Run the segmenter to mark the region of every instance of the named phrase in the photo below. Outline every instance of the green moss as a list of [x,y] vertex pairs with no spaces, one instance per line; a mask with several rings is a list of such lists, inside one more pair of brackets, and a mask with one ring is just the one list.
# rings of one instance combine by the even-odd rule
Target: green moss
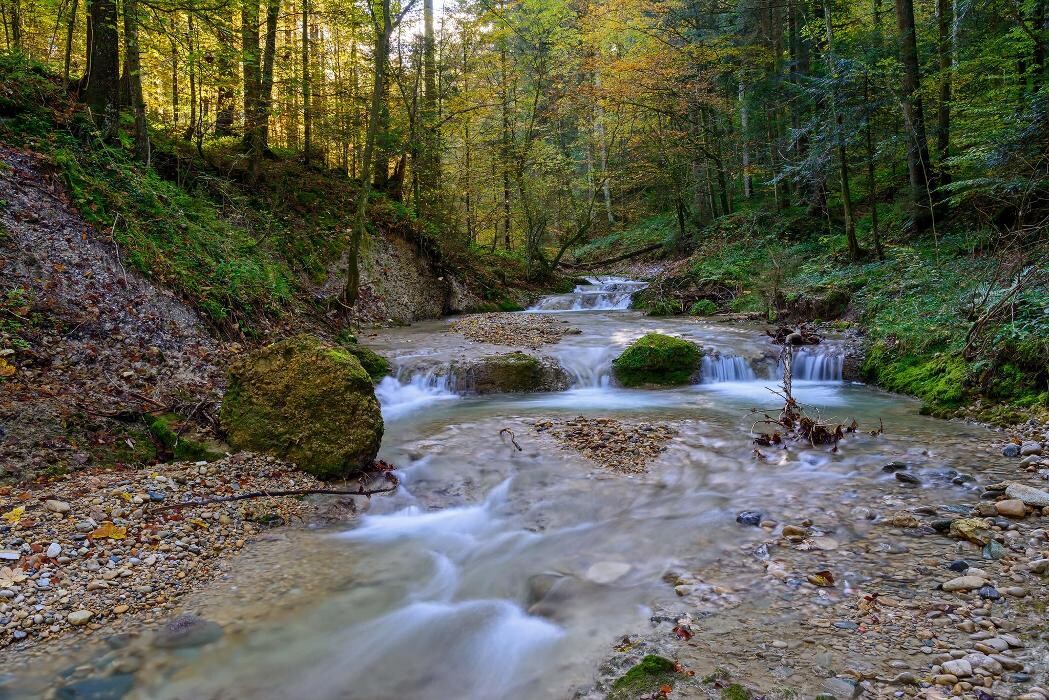
[[377,383],[384,377],[390,374],[391,370],[391,366],[388,360],[365,346],[357,344],[349,344],[342,346],[344,350],[355,357],[371,378],[373,382]]
[[862,377],[889,390],[912,395],[924,400],[923,412],[933,415],[946,415],[961,405],[969,395],[969,367],[961,358],[948,354],[941,354],[925,357],[910,354],[896,357],[883,345],[876,345],[868,354],[861,369]]
[[676,679],[675,663],[664,657],[656,655],[646,655],[641,662],[632,667],[622,676],[613,683],[612,691],[609,695],[609,700],[632,700],[643,694],[657,692],[664,683],[672,686]]
[[524,393],[559,390],[567,387],[567,377],[560,368],[545,364],[533,356],[519,351],[517,352],[488,356],[455,371],[470,389],[478,394],[501,393]]
[[708,316],[717,313],[717,305],[712,301],[708,299],[701,299],[692,304],[689,308],[688,313],[692,316]]
[[666,386],[685,384],[690,382],[698,367],[703,352],[693,343],[679,338],[651,332],[631,344],[613,363],[613,371],[617,380],[625,386],[632,387],[649,384]]
[[293,462],[302,469],[324,479],[352,475],[370,466],[377,452],[383,431],[383,422],[370,377],[355,356],[345,350],[331,347],[316,338],[301,336],[267,346],[238,361],[231,367],[229,387],[223,401],[220,419],[232,447],[266,453]]
[[662,317],[680,314],[682,310],[682,304],[675,300],[658,298],[643,303],[641,307],[648,316]]
[[734,683],[722,689],[721,694],[722,700],[750,700],[751,696],[751,692],[741,685]]
[[746,292],[732,299],[730,306],[731,310],[737,313],[760,312],[764,310],[764,304],[760,295],[750,292]]
[[158,458],[158,451],[150,433],[145,429],[139,428],[140,424],[134,425],[121,425],[108,435],[106,440],[101,444],[93,444],[88,448],[93,460],[100,466],[105,467],[119,465],[146,465],[155,463]]
[[177,414],[166,414],[154,418],[150,421],[148,431],[155,441],[176,461],[214,461],[224,456],[219,452],[209,449],[204,443],[178,434],[176,429],[181,419]]

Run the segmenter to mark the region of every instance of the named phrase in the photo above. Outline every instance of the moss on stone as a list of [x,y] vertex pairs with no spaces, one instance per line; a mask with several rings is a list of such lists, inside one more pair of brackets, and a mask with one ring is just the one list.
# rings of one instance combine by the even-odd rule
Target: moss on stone
[[649,384],[667,386],[685,384],[690,382],[698,367],[703,352],[693,343],[679,338],[651,332],[631,344],[613,363],[613,371],[617,380],[625,386],[632,387]]
[[387,359],[370,349],[360,344],[347,344],[342,346],[342,349],[351,354],[357,359],[375,384],[384,377],[390,374],[391,370],[391,365]]
[[502,393],[525,393],[562,390],[568,387],[568,375],[560,366],[520,351],[484,357],[461,368],[454,368],[453,372],[460,378],[464,387],[479,394]]
[[148,432],[164,451],[169,453],[175,461],[213,461],[222,457],[222,453],[211,449],[203,442],[181,435],[176,431],[181,419],[177,414],[166,414],[154,417],[147,416],[149,423]]
[[324,479],[348,476],[370,466],[377,452],[383,432],[383,423],[371,378],[354,355],[342,349],[334,348],[313,337],[301,336],[269,345],[235,362],[231,368],[229,387],[224,398],[220,415],[221,424],[233,449],[261,452],[294,462],[301,469]]
[[609,700],[621,700],[634,699],[643,694],[658,692],[661,686],[665,684],[673,686],[676,674],[674,662],[664,657],[656,655],[646,655],[640,662],[631,668],[622,676],[613,683],[612,691],[609,695]]

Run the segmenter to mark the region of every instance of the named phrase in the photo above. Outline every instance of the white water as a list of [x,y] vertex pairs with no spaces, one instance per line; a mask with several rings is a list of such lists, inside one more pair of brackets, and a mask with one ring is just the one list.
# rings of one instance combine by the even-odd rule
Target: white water
[[[792,371],[794,379],[803,381],[824,382],[840,382],[843,378],[843,368],[844,356],[839,349],[826,347],[814,348],[801,348],[795,352]],[[780,380],[783,376],[783,368],[781,363],[776,370],[776,378]]]
[[625,310],[629,308],[633,294],[646,287],[648,283],[615,277],[587,277],[588,284],[576,286],[572,293],[545,297],[527,311],[534,312],[553,312],[595,310]]
[[704,383],[750,381],[756,379],[756,375],[749,362],[744,357],[729,355],[720,355],[712,356],[708,354],[701,359],[701,378]]
[[449,389],[449,380],[447,375],[439,375],[432,371],[412,374],[405,381],[399,376],[385,376],[376,387],[375,392],[380,404],[384,420],[395,420],[439,402],[458,399],[458,395]]

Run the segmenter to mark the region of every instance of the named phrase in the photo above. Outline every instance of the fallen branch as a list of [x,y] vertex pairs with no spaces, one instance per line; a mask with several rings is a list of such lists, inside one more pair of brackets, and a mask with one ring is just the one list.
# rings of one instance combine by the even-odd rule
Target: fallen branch
[[399,486],[399,482],[393,475],[388,475],[387,479],[393,481],[389,487],[365,490],[363,486],[356,490],[318,488],[290,490],[253,492],[223,497],[216,497],[176,503],[151,508],[151,512],[156,512],[219,503],[231,502],[259,498],[289,496],[313,495],[317,494],[324,495],[370,496],[383,493],[394,492]]
[[508,434],[513,445],[518,451],[523,451],[523,448],[516,441],[514,432],[508,428],[504,428],[499,431],[500,438],[504,433]]
[[654,243],[634,251],[612,257],[607,259],[585,263],[572,264],[561,261],[561,266],[567,268],[585,270],[603,266],[640,256],[647,253],[652,252],[662,247],[664,243]]

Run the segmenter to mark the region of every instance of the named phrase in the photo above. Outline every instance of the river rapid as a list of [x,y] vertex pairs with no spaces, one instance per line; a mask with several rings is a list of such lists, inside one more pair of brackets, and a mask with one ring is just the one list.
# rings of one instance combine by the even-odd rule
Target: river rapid
[[[758,326],[681,318],[652,319],[627,309],[630,294],[642,285],[625,280],[597,279],[572,294],[545,299],[527,313],[553,314],[581,332],[538,351],[559,361],[574,379],[570,390],[543,394],[469,396],[457,394],[441,368],[465,356],[510,350],[466,341],[441,320],[381,331],[362,340],[391,359],[396,372],[377,387],[387,427],[379,457],[398,466],[403,487],[391,496],[374,498],[352,526],[266,536],[190,607],[227,625],[228,634],[215,644],[167,658],[141,690],[150,698],[466,699],[599,697],[608,678],[638,655],[613,651],[626,634],[638,648],[675,655],[680,640],[668,631],[686,614],[696,635],[691,658],[699,675],[733,662],[741,645],[755,647],[782,639],[793,649],[808,632],[794,629],[803,608],[832,608],[884,573],[895,542],[937,562],[952,554],[875,529],[862,510],[884,513],[921,502],[941,506],[974,499],[995,459],[988,459],[992,433],[981,427],[920,416],[917,402],[842,379],[842,349],[834,342],[806,350],[796,361],[794,391],[801,402],[827,420],[857,420],[862,428],[833,451],[827,448],[772,449],[756,457],[751,432],[755,408],[776,409],[777,353]],[[535,431],[535,421],[581,416],[664,423],[679,431],[664,452],[636,477],[609,472]],[[653,330],[688,338],[706,349],[699,384],[673,389],[622,389],[610,379],[611,360],[633,339]],[[804,553],[798,568],[813,572],[834,566],[836,586],[824,589],[768,573],[767,531],[735,521],[744,509],[781,523],[807,520],[834,545]],[[737,670],[804,690],[819,689],[820,679],[804,670],[823,660],[813,646],[816,662],[760,661]],[[849,647],[830,644],[840,669],[855,662],[872,667],[920,649]],[[881,467],[893,461],[903,462],[921,484],[904,484]],[[903,582],[892,589],[905,598],[910,587]],[[868,434],[883,423],[885,434]],[[513,431],[518,450],[503,428]]]

